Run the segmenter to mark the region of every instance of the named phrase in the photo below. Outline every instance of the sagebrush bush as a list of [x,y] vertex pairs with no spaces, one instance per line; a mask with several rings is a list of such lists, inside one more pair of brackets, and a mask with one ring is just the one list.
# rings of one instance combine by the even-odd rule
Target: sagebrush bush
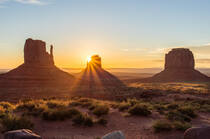
[[185,106],[181,107],[177,110],[179,111],[183,114],[184,114],[192,118],[195,118],[197,116],[194,109],[192,107],[188,106]]
[[86,115],[85,114],[84,126],[90,126],[88,127],[93,126],[94,123],[93,120],[90,116]]
[[169,111],[166,115],[167,119],[171,120],[172,121],[178,121],[185,122],[183,121],[187,122],[190,122],[191,120],[191,118],[187,115],[180,113],[179,111],[173,110],[174,111]]
[[173,128],[170,122],[164,120],[161,120],[157,121],[153,124],[153,128],[155,132],[160,132],[165,131],[163,132],[168,131],[169,131],[173,129]]
[[83,125],[83,124],[85,120],[85,118],[83,114],[81,113],[82,114],[78,114],[74,116],[72,120],[75,126],[76,125]]
[[8,114],[8,115],[1,119],[1,123],[3,127],[3,131],[5,131],[3,132],[13,130],[24,129],[32,129],[34,125],[28,118],[24,117],[20,117],[14,116],[10,114]]
[[9,111],[13,110],[15,106],[8,102],[0,102],[0,106],[1,106],[8,111]]
[[167,105],[167,109],[172,110],[176,109],[180,106],[179,105],[175,103],[172,103]]
[[76,101],[73,101],[69,102],[69,107],[71,107],[80,106],[81,104],[81,103]]
[[121,102],[123,103],[120,103],[118,107],[119,111],[124,111],[129,109],[130,105],[130,103],[125,102]]
[[108,121],[106,119],[102,118],[101,118],[97,120],[97,123],[104,126],[107,125]]
[[94,123],[92,118],[86,114],[85,115],[81,113],[76,115],[75,115],[72,120],[75,126],[76,125],[79,125],[90,126],[88,127],[93,126]]
[[186,129],[191,128],[191,124],[189,123],[177,121],[176,121],[174,122],[173,123],[174,129],[182,131],[188,130]]
[[210,112],[210,105],[208,104],[204,104],[204,106],[203,104],[199,110],[201,112]]
[[134,106],[130,108],[128,112],[132,115],[133,115],[148,116],[149,114],[150,116],[151,112],[148,108],[147,105],[141,104],[137,104],[135,105]]
[[41,116],[43,112],[47,110],[48,108],[45,104],[41,103],[36,103],[32,101],[29,101],[28,103],[28,101],[24,103],[20,103],[16,108],[16,110],[21,111],[22,111],[26,114],[36,116]]
[[53,101],[49,101],[45,104],[49,107],[48,108],[54,109],[55,108],[62,108],[66,107],[65,104],[60,103],[62,102]]
[[93,114],[94,114],[99,117],[103,115],[105,115],[109,113],[109,107],[106,105],[97,105],[93,110]]
[[129,106],[133,106],[139,103],[140,103],[140,101],[136,99],[128,99],[127,102],[131,105]]
[[166,109],[164,105],[158,104],[156,104],[152,107],[157,110],[157,112],[161,113],[159,114],[164,114]]
[[20,103],[19,104],[16,108],[18,110],[26,110],[31,111],[35,108],[37,104],[35,102],[31,101],[29,101]]
[[59,108],[61,109],[50,109],[47,111],[43,112],[42,116],[43,120],[55,121],[56,120],[64,120],[73,118],[75,115],[81,114],[81,112],[74,108],[65,109]]

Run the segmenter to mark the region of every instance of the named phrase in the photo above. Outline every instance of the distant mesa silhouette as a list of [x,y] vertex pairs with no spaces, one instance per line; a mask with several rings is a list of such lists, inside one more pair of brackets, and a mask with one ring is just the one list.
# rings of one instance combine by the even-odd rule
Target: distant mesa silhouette
[[102,87],[111,86],[124,86],[124,84],[116,77],[102,68],[101,57],[98,55],[94,55],[90,58],[92,59],[88,62],[87,63],[87,67],[81,72],[79,76],[81,85],[82,84],[86,84],[85,83],[93,86],[97,85],[98,86],[104,86]]
[[18,67],[6,73],[2,74],[0,74],[0,86],[6,87],[11,86],[18,87],[39,86],[48,86],[63,85],[67,85],[71,81],[75,78],[74,77],[66,72],[63,71],[58,68],[54,65],[53,52],[53,47],[51,44],[50,51],[50,55],[46,50],[46,44],[44,41],[38,40],[34,40],[30,38],[26,40],[24,48],[24,63]]
[[143,79],[143,81],[154,82],[190,82],[199,81],[204,82],[209,81],[210,78],[196,70],[195,69],[195,62],[193,54],[189,49],[185,48],[173,48],[169,53],[165,55],[165,67],[163,71],[157,74],[150,78]]

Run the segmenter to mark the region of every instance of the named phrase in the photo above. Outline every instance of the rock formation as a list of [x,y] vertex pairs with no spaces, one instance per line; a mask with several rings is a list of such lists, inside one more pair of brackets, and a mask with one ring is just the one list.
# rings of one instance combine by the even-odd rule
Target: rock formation
[[165,67],[163,71],[157,74],[150,78],[143,79],[142,81],[151,82],[185,82],[185,81],[189,82],[196,81],[200,81],[204,82],[209,81],[209,77],[203,74],[196,70],[195,69],[195,62],[193,54],[189,49],[183,48],[174,48],[176,49],[172,49],[169,53],[165,55]]
[[33,87],[40,86],[49,86],[64,85],[69,84],[69,82],[73,80],[73,76],[61,70],[54,65],[53,54],[53,46],[51,46],[50,51],[50,55],[46,50],[46,43],[40,40],[37,40],[27,39],[25,43],[24,50],[24,63],[18,67],[4,74],[0,74],[0,87],[24,87],[35,86]]
[[194,69],[195,65],[194,57],[192,52],[188,49],[182,48],[174,48],[176,49],[172,49],[169,53],[165,55],[165,67],[166,71],[168,68],[169,70],[172,69]]
[[30,65],[32,64],[42,66],[50,66],[54,65],[53,54],[53,46],[51,45],[50,51],[50,55],[47,51],[46,53],[46,43],[40,40],[37,40],[27,39],[24,47],[24,64],[28,64]]
[[113,75],[106,71],[102,68],[101,59],[101,57],[97,55],[93,55],[91,58],[91,61],[89,61],[85,70],[81,73],[81,77],[85,80],[87,80],[91,82],[91,81],[97,83],[95,82],[99,82],[103,84],[115,85],[119,83],[120,85],[121,83],[121,81]]
[[96,68],[102,68],[101,63],[101,57],[98,56],[100,55],[95,55],[91,56],[91,62],[90,60],[87,64],[87,67],[92,66],[94,66]]

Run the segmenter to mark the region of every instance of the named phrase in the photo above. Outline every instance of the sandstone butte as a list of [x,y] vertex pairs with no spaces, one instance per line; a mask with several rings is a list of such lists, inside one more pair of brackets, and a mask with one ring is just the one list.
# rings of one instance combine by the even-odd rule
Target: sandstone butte
[[195,69],[195,62],[193,54],[189,49],[183,48],[174,48],[165,55],[165,66],[164,70],[157,74],[156,74],[152,77],[144,79],[141,81],[148,82],[205,82],[210,81],[210,78],[202,73]]
[[87,63],[87,67],[81,72],[79,77],[81,82],[80,83],[82,84],[86,82],[87,83],[91,85],[95,85],[104,86],[114,86],[118,87],[120,86],[124,86],[124,84],[116,77],[102,68],[101,57],[98,55],[94,55],[91,57],[91,61]]
[[35,86],[33,87],[46,86],[51,86],[60,85],[58,86],[69,85],[74,79],[74,77],[68,73],[61,70],[57,67],[56,67],[54,63],[53,52],[53,47],[51,44],[50,48],[50,52],[49,54],[46,50],[46,44],[44,41],[38,40],[29,39],[26,40],[24,48],[24,63],[16,68],[6,73],[2,74],[0,74],[0,87],[28,87]]

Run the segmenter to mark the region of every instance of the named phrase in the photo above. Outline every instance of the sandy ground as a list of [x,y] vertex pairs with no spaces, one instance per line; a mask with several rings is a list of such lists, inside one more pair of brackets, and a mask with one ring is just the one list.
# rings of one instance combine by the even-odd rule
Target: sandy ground
[[75,126],[71,125],[73,124],[71,120],[64,121],[60,122],[43,122],[42,120],[38,119],[33,119],[33,120],[35,124],[34,132],[38,133],[39,134],[45,139],[94,139],[98,137],[101,137],[106,134],[113,131],[120,130],[125,134],[126,138],[127,139],[179,139],[183,138],[183,132],[174,132],[174,131],[166,133],[156,134],[151,128],[153,123],[156,119],[160,119],[162,118],[158,115],[160,114],[155,113],[148,117],[147,117],[125,116],[125,113],[118,112],[118,110],[116,110],[112,109],[108,115],[104,117],[108,120],[108,122],[107,126],[104,126],[96,124],[92,127]]

